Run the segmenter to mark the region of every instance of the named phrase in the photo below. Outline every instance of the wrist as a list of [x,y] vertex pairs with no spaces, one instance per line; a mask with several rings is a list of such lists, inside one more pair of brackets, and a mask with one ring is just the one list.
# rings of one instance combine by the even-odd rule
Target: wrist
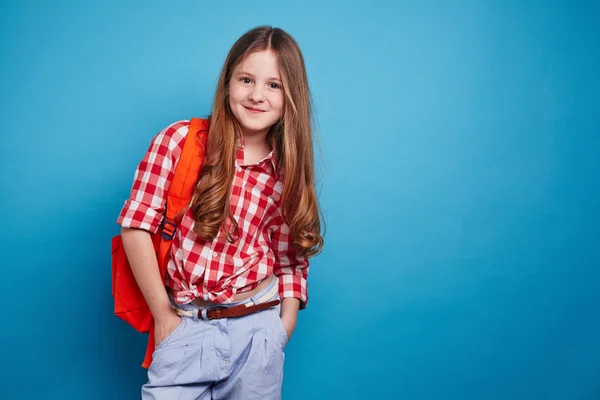
[[300,305],[300,300],[295,298],[284,298],[281,303],[281,311],[280,315],[282,319],[285,319],[289,321],[296,321]]
[[167,320],[172,317],[175,313],[170,303],[165,303],[167,304],[162,305],[157,309],[153,310],[152,314],[155,321],[155,322],[160,323]]

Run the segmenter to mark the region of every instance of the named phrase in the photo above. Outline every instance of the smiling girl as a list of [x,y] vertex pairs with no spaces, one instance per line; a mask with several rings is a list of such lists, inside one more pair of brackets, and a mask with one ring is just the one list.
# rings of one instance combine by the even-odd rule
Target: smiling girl
[[148,381],[142,388],[142,399],[280,399],[285,347],[295,328],[299,309],[304,309],[308,300],[307,281],[310,257],[319,253],[323,245],[319,207],[315,190],[310,96],[303,56],[295,40],[282,29],[258,26],[239,38],[228,53],[217,87],[209,127],[204,166],[198,178],[191,204],[184,214],[172,240],[169,262],[163,284],[150,234],[157,231],[163,219],[167,193],[190,126],[190,121],[175,122],[160,132],[154,139],[136,171],[130,196],[123,207],[117,222],[122,226],[122,239],[129,263],[154,319],[155,349],[148,372]]

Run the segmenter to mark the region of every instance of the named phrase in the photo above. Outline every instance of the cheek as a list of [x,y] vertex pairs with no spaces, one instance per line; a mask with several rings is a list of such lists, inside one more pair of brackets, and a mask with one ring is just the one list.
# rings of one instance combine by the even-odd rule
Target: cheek
[[238,87],[234,86],[233,85],[230,89],[229,93],[230,105],[234,105],[232,104],[237,103],[240,101],[240,91]]
[[281,95],[277,95],[272,101],[272,103],[271,103],[274,109],[276,109],[281,115],[283,112],[284,102],[284,98],[282,93]]

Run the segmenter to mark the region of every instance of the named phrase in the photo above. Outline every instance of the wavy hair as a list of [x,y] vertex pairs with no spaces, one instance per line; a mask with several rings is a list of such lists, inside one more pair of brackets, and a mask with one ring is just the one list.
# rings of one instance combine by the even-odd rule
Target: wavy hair
[[281,120],[270,128],[267,138],[272,144],[283,175],[282,212],[284,219],[290,227],[293,245],[300,254],[310,257],[319,253],[324,245],[321,230],[321,213],[315,189],[314,162],[311,115],[311,98],[304,61],[300,48],[294,38],[282,29],[265,26],[261,26],[248,31],[235,42],[228,54],[218,81],[210,122],[205,163],[195,190],[191,206],[195,222],[194,232],[206,240],[212,240],[217,236],[219,229],[225,229],[228,241],[233,242],[238,226],[231,212],[230,195],[235,169],[236,143],[243,133],[229,105],[229,86],[234,69],[250,54],[258,51],[271,50],[277,58],[284,95],[284,110]]

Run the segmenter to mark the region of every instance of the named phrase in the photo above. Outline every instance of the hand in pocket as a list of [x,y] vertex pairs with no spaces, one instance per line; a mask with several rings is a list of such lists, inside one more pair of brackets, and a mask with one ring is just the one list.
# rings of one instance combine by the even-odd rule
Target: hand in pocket
[[163,318],[159,320],[155,320],[155,347],[164,341],[182,322],[182,318],[174,312],[168,314]]

